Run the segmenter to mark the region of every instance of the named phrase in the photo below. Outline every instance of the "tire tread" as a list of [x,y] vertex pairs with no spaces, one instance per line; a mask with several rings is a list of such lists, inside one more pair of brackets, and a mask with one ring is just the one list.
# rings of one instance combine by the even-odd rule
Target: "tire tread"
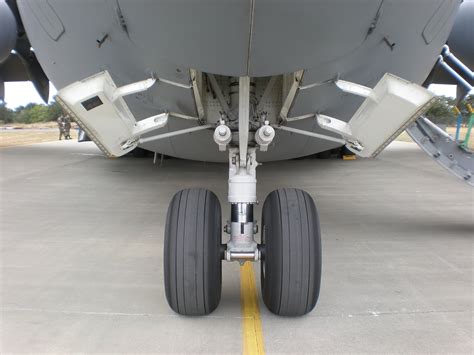
[[164,256],[165,290],[167,300],[170,306],[175,312],[185,315],[203,315],[211,313],[217,306],[220,300],[222,278],[221,273],[221,263],[219,250],[221,242],[221,210],[219,202],[215,194],[208,190],[194,188],[178,191],[172,199],[168,210],[165,231]]
[[319,223],[317,212],[314,202],[310,195],[303,190],[287,188],[273,191],[265,201],[262,213],[262,229],[269,230],[269,235],[265,237],[266,258],[265,263],[265,274],[262,269],[262,289],[264,301],[269,310],[278,315],[295,316],[303,315],[311,311],[316,304],[319,294],[321,274],[321,247]]

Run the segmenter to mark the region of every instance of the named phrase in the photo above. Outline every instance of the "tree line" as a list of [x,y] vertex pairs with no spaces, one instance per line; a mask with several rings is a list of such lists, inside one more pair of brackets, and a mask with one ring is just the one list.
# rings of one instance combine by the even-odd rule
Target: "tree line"
[[0,102],[0,122],[5,124],[18,123],[36,123],[54,121],[62,114],[62,107],[55,101],[51,101],[48,105],[31,103],[24,106],[20,106],[13,110],[8,108],[4,103]]
[[[444,124],[450,126],[456,125],[458,114],[453,110],[456,105],[456,100],[453,98],[444,96],[440,96],[430,109],[426,112],[425,116],[429,119],[434,123],[439,124]],[[464,118],[464,123],[466,124],[468,120],[467,119],[470,115],[467,104],[474,106],[474,101],[472,96],[468,96],[465,100],[461,101],[457,106]]]
[[[9,109],[3,102],[0,102],[0,123],[6,124],[17,123],[34,123],[54,121],[62,114],[62,108],[56,101],[52,101],[47,105],[31,103],[25,106],[21,106],[13,110]],[[457,115],[453,109],[455,105],[455,99],[445,96],[441,96],[425,115],[433,122],[438,124],[455,125],[456,123]],[[469,115],[466,104],[469,103],[474,106],[473,97],[471,96],[464,100],[458,106],[465,117]]]

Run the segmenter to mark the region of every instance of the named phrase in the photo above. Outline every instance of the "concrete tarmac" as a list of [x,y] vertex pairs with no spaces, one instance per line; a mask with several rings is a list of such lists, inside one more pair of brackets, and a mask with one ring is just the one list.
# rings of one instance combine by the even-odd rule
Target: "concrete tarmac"
[[[219,308],[208,317],[186,318],[173,313],[167,305],[164,292],[162,258],[164,222],[169,201],[177,190],[189,187],[206,187],[217,193],[223,206],[223,216],[227,219],[227,166],[179,160],[165,160],[163,166],[153,165],[151,159],[124,158],[112,160],[105,159],[93,144],[61,141],[0,150],[1,186],[0,226],[1,238],[1,288],[0,353],[31,352],[82,352],[241,353],[243,343],[238,263],[224,263],[222,298]],[[260,307],[266,353],[473,353],[473,190],[447,173],[411,143],[394,143],[375,160],[298,160],[263,164],[257,171],[259,200],[278,187],[297,187],[307,190],[316,200],[322,224],[323,240],[323,275],[320,299],[314,311],[302,318],[283,318],[272,315],[261,302]],[[256,263],[255,270],[259,281],[259,267]]]

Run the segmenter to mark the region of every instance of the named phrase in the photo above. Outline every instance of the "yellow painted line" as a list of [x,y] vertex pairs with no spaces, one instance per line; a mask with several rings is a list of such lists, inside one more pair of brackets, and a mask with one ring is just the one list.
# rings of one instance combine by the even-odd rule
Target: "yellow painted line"
[[255,280],[255,275],[252,262],[245,262],[243,266],[240,267],[240,285],[241,307],[243,319],[243,354],[265,354],[262,326],[260,315],[257,291]]

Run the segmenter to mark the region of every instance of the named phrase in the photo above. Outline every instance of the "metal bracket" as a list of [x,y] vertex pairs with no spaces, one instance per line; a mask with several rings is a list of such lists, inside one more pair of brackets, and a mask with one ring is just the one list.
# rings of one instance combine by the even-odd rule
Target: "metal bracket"
[[283,104],[280,113],[280,118],[282,122],[287,122],[288,120],[288,114],[293,103],[299,90],[301,81],[303,76],[304,70],[301,70],[294,73],[294,77],[290,87],[289,91]]
[[198,77],[202,79],[202,73],[197,71],[198,70],[191,69],[190,72],[191,79],[193,92],[199,121],[202,123],[205,114],[203,105],[201,95],[198,84]]
[[163,113],[165,114],[156,115],[135,123],[135,127],[133,129],[131,137],[126,141],[122,143],[122,149],[125,150],[137,144],[138,144],[141,135],[163,127],[167,124],[169,115],[168,113]]
[[165,113],[150,117],[140,121],[136,122],[133,131],[132,135],[138,137],[144,134],[157,129],[164,127],[168,121],[169,113]]
[[113,102],[115,102],[118,98],[130,95],[148,90],[150,88],[156,83],[157,79],[153,78],[150,78],[145,80],[129,84],[118,88],[114,90],[111,100]]
[[342,80],[337,80],[336,82],[335,80],[335,85],[340,89],[345,92],[348,93],[366,98],[370,97],[373,92],[371,88],[351,82],[346,81]]
[[[83,80],[74,83],[62,89],[58,93],[57,100],[69,114],[105,154],[110,157],[116,157],[124,155],[135,148],[141,141],[140,136],[162,127],[166,125],[170,116],[193,120],[198,120],[198,118],[176,113],[163,113],[141,120],[137,121],[128,107],[123,97],[150,89],[158,80],[166,84],[191,89],[190,85],[185,85],[154,77],[117,88],[112,78],[108,72],[104,71]],[[201,127],[193,130],[207,129],[211,126]],[[161,139],[166,137],[160,135]]]
[[334,137],[320,134],[304,130],[298,129],[292,127],[286,126],[282,126],[274,125],[273,127],[278,130],[285,131],[293,133],[307,136],[319,139],[321,139],[325,140],[342,144],[346,144],[346,140],[341,138]]
[[341,80],[335,82],[336,86],[345,92],[367,98],[347,123],[325,116],[319,115],[318,122],[321,127],[340,134],[348,141],[347,148],[362,157],[375,157],[407,127],[427,110],[435,101],[434,94],[419,85],[412,83],[388,73],[386,73],[373,89],[353,83]]
[[245,167],[247,163],[248,137],[249,137],[249,126],[250,104],[250,77],[239,77],[239,123],[238,121],[239,128],[239,149],[240,165]]
[[320,127],[337,134],[343,139],[283,126],[274,126],[278,129],[313,137],[343,144],[350,150],[361,157],[375,157],[409,125],[426,111],[435,101],[434,94],[422,87],[387,73],[377,84],[374,89],[346,81],[336,79],[335,84],[342,91],[367,98],[348,122],[324,115],[318,114],[309,114],[301,117],[308,118],[315,115]]
[[187,134],[195,132],[209,129],[215,127],[211,124],[206,124],[208,125],[204,125],[192,127],[186,129],[178,130],[149,137],[143,138],[138,139],[137,143],[140,144],[146,143],[158,140],[172,137],[180,135]]

